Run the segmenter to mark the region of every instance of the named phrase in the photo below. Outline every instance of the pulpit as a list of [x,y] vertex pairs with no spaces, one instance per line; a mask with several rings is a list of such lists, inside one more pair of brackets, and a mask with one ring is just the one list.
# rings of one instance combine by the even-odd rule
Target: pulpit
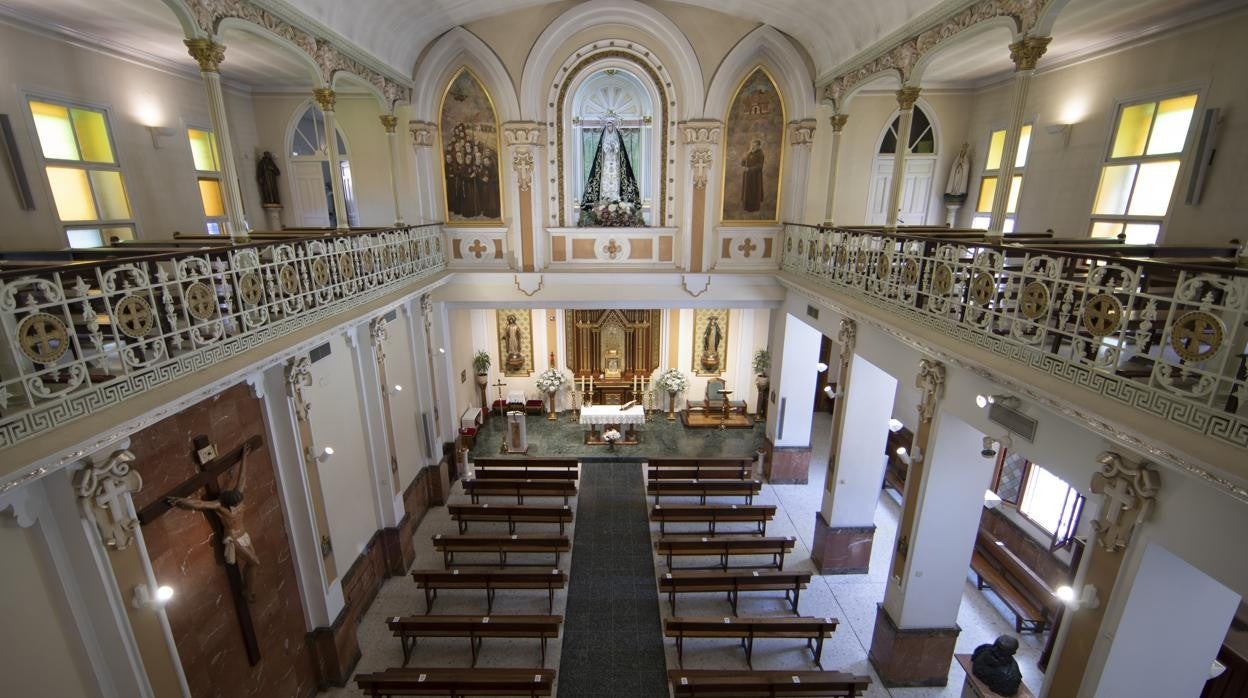
[[505,452],[512,454],[525,454],[528,450],[527,433],[525,417],[525,412],[512,410],[507,413],[507,427],[505,443]]

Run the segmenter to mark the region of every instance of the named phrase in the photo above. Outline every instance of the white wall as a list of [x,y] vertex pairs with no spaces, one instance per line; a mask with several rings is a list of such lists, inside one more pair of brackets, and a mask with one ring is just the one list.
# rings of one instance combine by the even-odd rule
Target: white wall
[[[836,482],[833,489],[825,493],[823,511],[827,513],[826,522],[832,527],[873,525],[876,507],[885,467],[885,446],[887,439],[887,423],[893,408],[892,397],[896,391],[897,380],[862,357],[854,354],[847,386],[837,386],[843,395],[838,400],[838,409],[843,405],[850,405],[853,409],[846,409],[843,419],[842,437],[837,456]],[[835,372],[839,366],[831,364],[829,370]]]

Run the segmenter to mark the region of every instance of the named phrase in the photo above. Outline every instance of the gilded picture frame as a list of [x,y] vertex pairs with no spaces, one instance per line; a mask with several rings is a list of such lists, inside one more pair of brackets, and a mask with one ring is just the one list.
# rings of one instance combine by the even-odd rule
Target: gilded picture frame
[[761,63],[748,71],[738,84],[724,120],[721,156],[720,219],[722,224],[740,226],[773,226],[779,223],[783,181],[787,121],[783,96],[776,81]]
[[720,376],[726,371],[727,351],[729,336],[729,309],[717,309],[695,308],[694,313],[692,344],[692,367],[696,376]]
[[[498,365],[502,374],[508,377],[526,377],[534,373],[532,311],[528,309],[499,309],[495,311],[498,342]],[[508,329],[511,317],[515,317],[520,348],[519,353],[522,358],[522,365],[518,368],[508,365]]]
[[[501,179],[502,167],[501,129],[497,110],[486,86],[468,66],[462,66],[447,84],[439,104],[438,113],[439,156],[441,167],[447,227],[495,227],[503,225],[505,198]],[[483,117],[484,110],[489,111],[488,118]]]

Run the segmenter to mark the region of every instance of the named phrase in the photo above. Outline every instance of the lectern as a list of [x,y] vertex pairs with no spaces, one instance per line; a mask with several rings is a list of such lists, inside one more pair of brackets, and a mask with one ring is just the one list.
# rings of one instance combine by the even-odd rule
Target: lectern
[[508,411],[507,416],[507,428],[505,444],[505,452],[511,454],[527,454],[528,448],[525,415],[524,411]]

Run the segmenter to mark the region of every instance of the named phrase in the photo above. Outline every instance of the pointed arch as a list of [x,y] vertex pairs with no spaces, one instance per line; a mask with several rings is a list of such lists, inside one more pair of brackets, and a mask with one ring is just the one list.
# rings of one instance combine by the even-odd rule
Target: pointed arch
[[345,83],[362,88],[377,100],[380,112],[384,114],[390,113],[392,109],[390,101],[377,86],[364,78],[353,73],[344,70],[340,70],[335,72],[331,81],[330,87],[336,91],[340,90],[339,84]]
[[707,93],[703,111],[707,118],[721,118],[726,112],[741,82],[759,65],[764,66],[784,100],[785,111],[789,119],[813,118],[815,111],[815,93],[812,76],[803,57],[788,39],[773,27],[760,26],[742,38],[725,57],[716,70]]
[[521,112],[511,78],[497,55],[480,39],[462,27],[456,27],[443,35],[432,45],[416,69],[414,84],[422,86],[435,85],[436,89],[421,89],[413,91],[412,108],[416,119],[436,123],[439,119],[443,88],[451,82],[463,67],[469,67],[492,99],[496,117],[500,122],[519,120]]
[[504,218],[501,181],[502,169],[501,128],[497,109],[488,89],[470,67],[462,66],[447,83],[441,94],[437,111],[439,140],[437,152],[442,165],[447,222],[456,225],[502,225]]
[[774,76],[760,63],[744,75],[739,82],[723,115],[722,157],[719,220],[725,224],[772,225],[779,222],[783,199],[781,193],[784,171],[785,139],[787,124],[784,96]]

